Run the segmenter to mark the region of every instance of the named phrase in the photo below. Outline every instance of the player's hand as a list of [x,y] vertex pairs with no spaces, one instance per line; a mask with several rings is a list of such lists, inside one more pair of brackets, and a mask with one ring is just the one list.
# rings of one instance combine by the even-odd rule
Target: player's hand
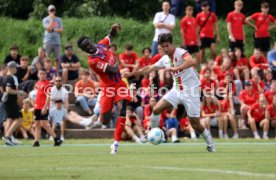
[[254,24],[253,28],[257,31],[258,29]]
[[44,107],[41,112],[42,115],[46,115],[47,111],[47,109],[48,108]]
[[231,42],[236,42],[236,40],[232,35],[230,38]]
[[176,67],[171,67],[164,70],[167,71],[174,73],[178,72],[180,70]]

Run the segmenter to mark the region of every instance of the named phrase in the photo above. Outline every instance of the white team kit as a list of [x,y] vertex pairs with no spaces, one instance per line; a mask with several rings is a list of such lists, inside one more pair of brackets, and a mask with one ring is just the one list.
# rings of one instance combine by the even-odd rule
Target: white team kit
[[[175,108],[176,108],[178,104],[182,104],[184,105],[186,110],[189,117],[200,117],[200,88],[199,90],[200,83],[199,79],[193,67],[188,68],[184,70],[173,74],[174,83],[173,87],[163,98],[167,101]],[[184,62],[183,57],[188,56],[189,54],[186,50],[179,48],[175,48],[172,58],[167,55],[164,55],[159,61],[155,63],[155,66],[159,68],[164,68],[177,67],[181,66]]]

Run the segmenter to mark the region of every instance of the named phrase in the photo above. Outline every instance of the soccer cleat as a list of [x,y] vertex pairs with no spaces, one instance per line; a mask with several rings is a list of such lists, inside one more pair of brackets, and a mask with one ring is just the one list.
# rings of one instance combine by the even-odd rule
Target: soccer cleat
[[208,145],[206,149],[208,152],[216,152],[216,149],[214,144],[210,145]]
[[2,140],[4,141],[6,145],[10,146],[14,146],[15,145],[12,141],[10,137],[4,137],[3,135]]
[[64,142],[59,138],[55,138],[55,141],[54,146],[59,146]]
[[33,145],[33,147],[39,147],[40,145],[38,141],[35,141]]
[[118,146],[120,145],[116,144],[112,144],[111,147],[111,153],[112,155],[116,155],[118,151]]

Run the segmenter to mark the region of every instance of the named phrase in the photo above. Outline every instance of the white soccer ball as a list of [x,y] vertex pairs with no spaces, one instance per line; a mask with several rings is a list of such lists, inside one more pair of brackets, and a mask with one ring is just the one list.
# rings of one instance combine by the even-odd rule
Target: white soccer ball
[[159,128],[153,128],[149,131],[148,136],[148,140],[151,144],[155,145],[159,145],[158,144],[162,143],[164,136],[164,135],[163,131]]

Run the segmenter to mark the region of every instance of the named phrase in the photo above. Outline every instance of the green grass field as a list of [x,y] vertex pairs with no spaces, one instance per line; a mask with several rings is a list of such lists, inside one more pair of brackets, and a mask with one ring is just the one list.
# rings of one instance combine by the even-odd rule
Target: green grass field
[[217,153],[209,153],[205,151],[205,146],[201,140],[195,142],[188,140],[183,141],[179,144],[175,144],[167,143],[156,146],[148,144],[141,145],[137,144],[124,142],[120,144],[119,154],[115,155],[110,155],[110,144],[113,140],[66,140],[62,147],[52,147],[52,142],[44,140],[40,148],[31,148],[32,141],[24,141],[24,145],[13,147],[0,146],[0,179],[83,179],[121,179],[171,179],[225,179],[276,179],[276,173],[275,169],[276,165],[276,143],[274,139],[266,141],[262,140],[256,141],[249,139],[235,141],[231,140],[226,141],[216,140],[217,149]]

